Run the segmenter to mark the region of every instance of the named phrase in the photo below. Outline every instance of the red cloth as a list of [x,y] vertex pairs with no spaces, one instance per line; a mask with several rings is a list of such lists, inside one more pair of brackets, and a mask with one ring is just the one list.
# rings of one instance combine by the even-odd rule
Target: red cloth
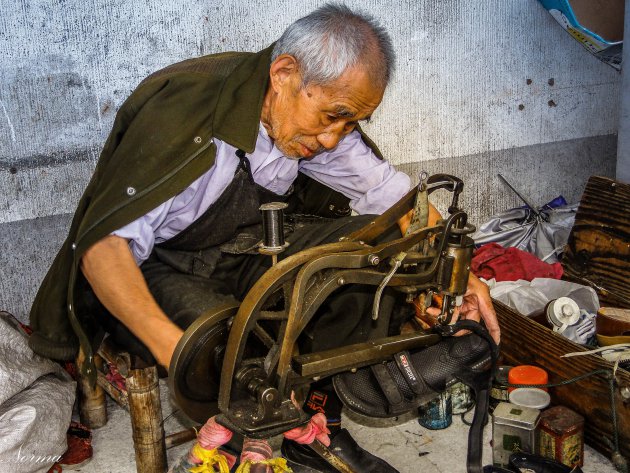
[[530,281],[535,278],[549,278],[560,279],[564,271],[560,263],[547,264],[532,254],[513,247],[505,248],[496,243],[489,243],[475,250],[472,261],[471,269],[474,274],[487,280],[494,278],[497,282],[502,281],[513,281],[522,279]]

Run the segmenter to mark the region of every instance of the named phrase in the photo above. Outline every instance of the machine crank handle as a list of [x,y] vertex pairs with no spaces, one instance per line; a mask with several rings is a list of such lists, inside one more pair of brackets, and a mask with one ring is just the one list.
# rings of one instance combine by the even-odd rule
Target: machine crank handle
[[453,193],[453,199],[448,209],[448,213],[452,214],[459,211],[458,202],[459,196],[463,190],[464,185],[462,180],[454,176],[446,174],[433,174],[428,178],[427,183],[429,186],[429,193],[442,188],[446,189]]

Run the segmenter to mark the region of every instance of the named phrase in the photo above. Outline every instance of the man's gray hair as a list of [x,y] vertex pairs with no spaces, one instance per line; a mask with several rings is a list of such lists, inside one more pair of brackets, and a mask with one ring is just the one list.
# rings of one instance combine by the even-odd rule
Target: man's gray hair
[[276,43],[272,53],[272,61],[284,54],[289,54],[297,59],[300,69],[303,86],[312,83],[324,85],[338,79],[348,68],[358,65],[365,67],[370,77],[378,86],[385,87],[388,83],[393,72],[395,63],[395,54],[391,40],[385,29],[370,15],[353,11],[345,5],[336,3],[328,3],[290,25]]

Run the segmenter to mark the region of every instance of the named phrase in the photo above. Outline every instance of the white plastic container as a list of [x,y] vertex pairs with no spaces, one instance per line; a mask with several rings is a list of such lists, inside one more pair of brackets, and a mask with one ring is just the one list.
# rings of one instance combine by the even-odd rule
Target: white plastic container
[[549,406],[551,400],[549,393],[541,389],[535,388],[515,388],[509,395],[509,399],[511,403],[520,406],[542,410]]

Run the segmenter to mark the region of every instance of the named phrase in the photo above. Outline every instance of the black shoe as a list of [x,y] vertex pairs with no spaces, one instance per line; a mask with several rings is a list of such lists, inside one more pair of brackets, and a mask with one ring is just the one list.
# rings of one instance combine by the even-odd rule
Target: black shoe
[[513,470],[508,470],[500,467],[489,465],[487,465],[483,467],[483,473],[514,473]]
[[345,407],[364,416],[375,417],[395,417],[411,411],[434,398],[463,374],[488,371],[490,356],[490,348],[483,338],[475,334],[459,337],[449,337],[442,339],[439,343],[413,353],[401,352],[394,356],[394,361],[374,365],[350,372],[341,373],[333,377],[333,385]]
[[[371,454],[359,446],[346,429],[342,429],[331,437],[331,444],[329,448],[333,453],[343,460],[355,471],[363,473],[400,473],[396,469],[383,460]],[[288,466],[292,468],[294,473],[338,473],[338,471],[316,453],[308,446],[284,439],[281,448],[281,453],[287,460]]]

